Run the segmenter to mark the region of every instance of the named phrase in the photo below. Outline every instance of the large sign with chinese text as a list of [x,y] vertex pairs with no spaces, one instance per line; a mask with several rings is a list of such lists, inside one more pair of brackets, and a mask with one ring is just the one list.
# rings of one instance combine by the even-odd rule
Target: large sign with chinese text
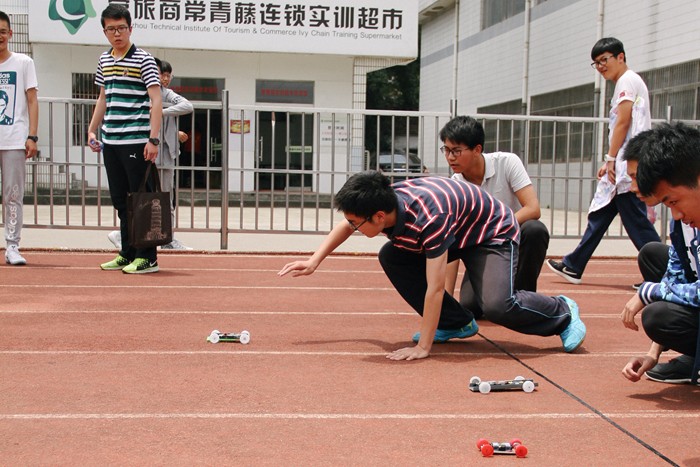
[[121,4],[128,8],[132,17],[132,42],[142,47],[261,52],[302,53],[413,58],[418,54],[418,0],[276,0],[261,2],[241,1],[187,0],[32,0],[29,4],[29,42],[93,45],[108,45],[100,21],[101,12],[110,3]]

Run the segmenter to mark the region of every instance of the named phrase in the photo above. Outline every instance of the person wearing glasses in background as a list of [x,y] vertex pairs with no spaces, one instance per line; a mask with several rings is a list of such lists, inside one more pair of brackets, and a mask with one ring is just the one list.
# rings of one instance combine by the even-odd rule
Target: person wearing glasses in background
[[[172,79],[172,65],[167,61],[154,58],[159,70],[161,82],[161,94],[163,109],[162,134],[161,148],[156,159],[162,191],[170,193],[171,226],[175,227],[175,167],[177,158],[180,153],[180,143],[184,143],[188,138],[187,134],[178,130],[178,122],[177,117],[192,113],[194,109],[190,101],[171,90],[169,86]],[[161,249],[184,250],[192,250],[192,248],[185,245],[173,237],[172,242],[161,247]],[[108,239],[114,244],[117,249],[121,249],[121,233],[119,229],[108,233]]]
[[[559,335],[566,353],[576,350],[585,338],[586,328],[579,316],[578,307],[574,301],[564,296],[550,297],[527,291],[514,291],[513,279],[518,257],[519,225],[509,208],[476,185],[444,177],[424,177],[397,182],[392,185],[387,177],[376,171],[367,171],[352,175],[334,197],[334,205],[344,215],[310,259],[287,263],[278,274],[296,276],[312,274],[326,257],[358,230],[369,238],[384,234],[390,239],[380,250],[378,258],[387,276],[401,296],[422,318],[420,329],[413,337],[416,346],[398,349],[386,356],[393,360],[414,360],[428,357],[433,344],[475,335],[479,330],[473,314],[478,311],[491,321],[521,333],[544,336]],[[447,263],[462,259],[469,274],[470,297],[461,304],[445,290]],[[444,144],[455,147],[455,143],[447,139]]]
[[548,260],[547,264],[553,272],[573,284],[580,284],[585,267],[615,217],[619,214],[623,225],[634,246],[639,250],[648,242],[659,242],[660,238],[653,225],[648,218],[645,204],[630,191],[631,181],[626,172],[626,162],[622,156],[627,142],[637,134],[651,128],[650,102],[647,87],[640,76],[628,68],[623,44],[617,38],[602,38],[595,44],[591,52],[592,66],[607,80],[612,80],[615,84],[611,105],[609,125],[609,151],[604,157],[604,163],[598,171],[599,182],[593,199],[589,208],[588,223],[582,239],[574,251],[565,256],[562,261]]
[[[520,240],[518,251],[517,271],[514,283],[515,289],[536,292],[538,279],[545,259],[550,237],[547,227],[539,220],[541,212],[538,198],[528,174],[521,160],[516,154],[505,152],[483,153],[485,138],[483,126],[476,119],[466,116],[458,116],[449,121],[441,130],[439,135],[442,142],[449,140],[453,145],[444,145],[441,149],[453,173],[453,179],[469,182],[479,186],[511,209],[520,227]],[[452,295],[454,290],[460,262],[452,262],[449,267],[446,288]],[[465,274],[462,290],[468,290],[469,274]]]
[[9,43],[13,35],[9,15],[0,10],[0,76],[2,77],[0,87],[0,164],[2,191],[3,217],[6,244],[5,257],[6,263],[15,266],[26,265],[26,260],[19,252],[19,246],[23,224],[23,199],[25,188],[26,160],[37,155],[39,107],[38,100],[38,83],[33,60],[27,55],[10,51]]
[[[101,25],[112,48],[100,55],[95,81],[100,90],[88,131],[88,144],[93,152],[102,152],[107,175],[111,199],[120,221],[121,247],[119,254],[111,261],[101,264],[102,270],[120,270],[125,273],[134,274],[152,273],[159,271],[156,248],[136,249],[128,243],[127,194],[138,190],[147,169],[157,158],[162,115],[160,76],[154,57],[131,43],[131,16],[128,9],[121,5],[111,4],[101,13]],[[98,128],[102,137],[98,139]]]

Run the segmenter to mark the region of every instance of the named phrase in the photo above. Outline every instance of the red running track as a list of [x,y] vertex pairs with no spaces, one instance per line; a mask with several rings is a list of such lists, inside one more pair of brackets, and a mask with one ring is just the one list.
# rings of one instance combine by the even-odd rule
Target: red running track
[[[632,384],[619,371],[631,356],[644,353],[650,344],[643,333],[625,330],[618,316],[640,278],[634,260],[593,260],[580,286],[572,286],[545,270],[540,279],[540,292],[568,295],[579,303],[589,334],[582,348],[570,355],[562,352],[560,339],[521,335],[485,322],[478,336],[434,347],[430,359],[398,363],[385,359],[386,353],[408,344],[420,321],[393,289],[373,257],[331,256],[312,277],[280,278],[275,274],[292,256],[163,254],[159,259],[162,270],[156,274],[137,276],[101,271],[96,266],[109,255],[77,252],[27,252],[28,267],[0,267],[0,465],[146,465],[150,464],[327,465],[438,465],[516,463],[535,465],[699,465],[700,389],[684,385],[665,385],[645,380]],[[533,377],[540,385],[535,393],[471,393],[467,382],[474,374],[486,379]],[[520,438],[530,451],[527,459],[483,459],[475,444],[482,436],[494,442]],[[209,344],[204,340],[211,330],[251,332],[251,344]]]

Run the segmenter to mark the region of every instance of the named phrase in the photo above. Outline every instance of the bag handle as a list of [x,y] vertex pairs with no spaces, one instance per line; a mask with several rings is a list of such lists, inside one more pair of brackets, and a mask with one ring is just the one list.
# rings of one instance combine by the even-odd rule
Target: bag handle
[[146,192],[146,184],[148,180],[150,175],[153,182],[154,192],[161,192],[161,185],[159,175],[157,168],[150,170],[156,166],[154,162],[149,163],[145,173],[143,181],[141,183],[138,192]]

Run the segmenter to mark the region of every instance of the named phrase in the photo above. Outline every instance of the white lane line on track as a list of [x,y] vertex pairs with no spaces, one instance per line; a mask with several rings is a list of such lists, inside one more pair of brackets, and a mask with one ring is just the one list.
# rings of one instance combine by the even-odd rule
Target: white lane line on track
[[[281,269],[249,268],[234,268],[236,267],[215,268],[173,267],[172,270],[181,271],[206,272],[260,273],[275,274]],[[333,274],[353,274],[357,273],[368,274],[377,274],[386,275],[381,269],[363,270],[338,270],[324,269],[315,272],[314,275]],[[639,280],[639,273],[587,273],[585,278],[634,278]],[[33,267],[32,270],[40,269],[55,270],[88,270],[93,271],[97,269],[93,266],[50,266],[41,266]],[[560,277],[553,273],[543,272],[539,277]],[[630,291],[632,284],[630,282]],[[588,285],[584,283],[583,286]]]
[[[0,350],[0,356],[6,355],[53,356],[67,355],[76,356],[193,356],[202,355],[219,355],[229,357],[237,356],[241,357],[246,356],[318,356],[322,357],[331,356],[369,357],[386,356],[388,352],[384,351],[378,352],[321,351],[256,351],[236,349],[235,353],[224,350],[137,350],[121,351],[99,350]],[[522,357],[555,357],[578,358],[608,358],[629,357],[639,355],[639,351],[621,352],[603,352],[580,354],[569,354],[558,352],[514,352],[512,354]],[[476,356],[504,356],[504,352],[483,352],[479,351],[451,352],[443,352],[437,351],[430,354],[434,357],[445,356],[459,356],[463,357]]]
[[272,316],[283,315],[288,315],[295,316],[300,315],[361,316],[419,316],[414,312],[343,312],[321,311],[317,312],[305,311],[220,311],[216,310],[204,311],[182,310],[178,311],[170,310],[0,310],[0,314],[109,314],[155,314],[198,315],[268,315]]
[[[320,286],[311,287],[307,286],[290,286],[286,284],[271,286],[197,285],[178,285],[156,284],[149,285],[125,284],[116,285],[65,284],[0,284],[0,289],[7,288],[11,289],[20,288],[24,289],[31,288],[47,289],[51,288],[64,289],[121,289],[125,288],[132,289],[176,289],[180,290],[191,289],[195,290],[199,289],[246,290],[302,290],[325,291],[395,291],[394,287],[360,287],[356,286],[350,287]],[[585,290],[578,289],[552,290],[539,290],[539,294],[548,295],[619,295],[632,296],[635,291],[589,289]]]
[[[447,420],[536,419],[599,419],[599,415],[592,413],[532,413],[520,414],[510,413],[446,414],[442,413],[432,414],[386,413],[373,414],[351,413],[83,413],[28,413],[24,414],[0,414],[0,420],[94,420],[175,419],[277,419],[300,420]],[[650,412],[636,412],[606,413],[607,418],[616,419],[659,418],[669,418],[676,419],[687,418],[696,419],[700,418],[700,413],[696,413],[673,411],[654,411]]]
[[[265,311],[243,310],[59,310],[55,309],[35,310],[23,310],[13,309],[11,310],[0,310],[0,314],[49,314],[53,315],[62,314],[147,314],[159,315],[162,314],[185,315],[238,315],[301,316],[306,315],[325,316],[418,316],[415,312],[395,311],[365,312],[347,311]],[[620,319],[620,314],[616,312],[611,314],[582,313],[582,318],[589,319]]]

